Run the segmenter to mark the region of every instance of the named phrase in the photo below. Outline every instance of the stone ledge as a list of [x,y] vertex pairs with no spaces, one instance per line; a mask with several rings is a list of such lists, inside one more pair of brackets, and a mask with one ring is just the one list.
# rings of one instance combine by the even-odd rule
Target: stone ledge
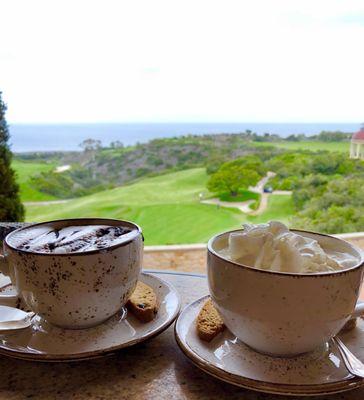
[[[191,244],[188,245],[145,246],[144,257],[144,268],[153,269],[172,270],[182,272],[187,272],[206,273],[206,257],[207,253],[206,248],[206,244]],[[346,240],[363,249],[364,249],[364,232],[356,232],[354,233],[338,234],[333,236]]]
[[333,235],[334,236],[340,238],[353,244],[359,247],[364,250],[364,232],[357,232],[355,233],[349,233]]
[[180,245],[166,245],[150,246],[146,246],[144,247],[144,251],[148,252],[171,251],[192,251],[196,250],[197,251],[206,249],[207,245],[205,244],[184,244]]
[[[186,251],[203,250],[207,248],[207,244],[201,243],[196,244],[192,244],[170,245],[163,245],[149,246],[145,246],[144,250],[148,252],[171,251]],[[364,240],[364,232],[353,232],[355,233],[333,234],[332,236],[343,239],[343,240],[352,241]]]
[[347,233],[335,234],[331,235],[345,240],[356,239],[364,239],[364,232],[355,232],[353,233]]

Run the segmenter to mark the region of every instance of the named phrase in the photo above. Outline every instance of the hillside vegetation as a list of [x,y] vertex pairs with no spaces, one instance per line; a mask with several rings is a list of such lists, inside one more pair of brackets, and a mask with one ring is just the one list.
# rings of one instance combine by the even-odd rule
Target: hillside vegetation
[[[119,143],[113,143],[112,147],[102,147],[101,143],[90,139],[84,141],[84,152],[79,152],[18,154],[14,166],[17,171],[22,182],[22,200],[27,201],[48,200],[58,198],[65,199],[79,197],[120,186],[144,177],[157,175],[174,171],[199,167],[206,167],[209,174],[215,172],[222,163],[249,155],[257,154],[264,161],[276,155],[282,154],[289,149],[301,151],[311,150],[324,151],[322,150],[347,152],[349,144],[344,134],[332,136],[342,141],[320,141],[321,134],[317,136],[315,140],[302,140],[302,135],[294,136],[287,140],[283,140],[275,135],[268,135],[260,136],[250,132],[238,134],[226,134],[195,136],[191,135],[174,138],[156,139],[147,143],[124,147]],[[52,166],[67,164],[73,166],[70,170],[60,174],[53,172]],[[24,171],[28,171],[26,182],[22,177]],[[324,134],[323,139],[328,139]]]
[[34,188],[32,184],[32,178],[38,175],[43,172],[46,173],[52,171],[56,165],[54,161],[50,162],[24,161],[17,159],[12,161],[12,166],[16,173],[17,181],[20,187],[20,194],[22,202],[33,201],[42,201],[53,200],[57,198],[56,196],[40,191]]

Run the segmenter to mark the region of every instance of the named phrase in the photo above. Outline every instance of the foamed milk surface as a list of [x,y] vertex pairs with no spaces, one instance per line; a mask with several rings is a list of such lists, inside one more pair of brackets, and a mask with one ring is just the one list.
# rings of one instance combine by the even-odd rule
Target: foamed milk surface
[[9,244],[19,249],[41,253],[54,253],[58,254],[67,253],[81,252],[100,249],[125,241],[128,235],[132,230],[124,227],[101,225],[69,226],[61,228],[56,228],[50,224],[43,224],[38,226],[30,227],[12,235],[9,240]]
[[256,225],[250,224],[244,224],[244,231],[233,232],[229,235],[228,246],[218,252],[224,257],[242,264],[257,268],[275,271],[301,273],[313,273],[346,269],[352,267],[358,263],[358,259],[353,255],[348,253],[331,251],[327,253],[316,240],[291,232],[283,223],[273,221],[267,224]]

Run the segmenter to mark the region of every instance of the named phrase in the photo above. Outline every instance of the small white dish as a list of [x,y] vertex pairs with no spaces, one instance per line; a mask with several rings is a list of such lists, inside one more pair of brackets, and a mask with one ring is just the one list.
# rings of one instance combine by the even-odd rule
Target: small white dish
[[[147,323],[140,322],[130,313],[121,312],[115,315],[105,322],[93,328],[74,330],[58,328],[49,324],[38,316],[33,317],[31,326],[26,329],[0,335],[0,354],[10,357],[34,361],[75,361],[103,356],[114,352],[120,349],[137,344],[157,335],[169,327],[178,315],[180,308],[180,300],[177,291],[168,283],[156,276],[142,273],[139,279],[154,289],[159,303],[159,309],[155,318]],[[11,291],[11,287],[6,289]]]
[[20,329],[24,329],[29,327],[35,314],[32,312],[26,312],[18,308],[0,305],[0,333],[4,334],[5,333],[9,333],[9,330],[13,332]]
[[[205,296],[188,305],[180,314],[175,325],[175,334],[177,342],[183,352],[195,365],[214,377],[238,386],[261,392],[297,396],[311,396],[324,395],[342,392],[354,389],[364,385],[364,379],[355,377],[348,372],[342,360],[338,349],[332,342],[311,353],[291,358],[282,358],[267,356],[256,352],[237,339],[227,328],[209,343],[203,341],[198,337],[195,323],[197,316],[208,296]],[[340,337],[347,346],[360,360],[364,360],[364,322],[360,317],[356,328],[348,332],[340,334]]]

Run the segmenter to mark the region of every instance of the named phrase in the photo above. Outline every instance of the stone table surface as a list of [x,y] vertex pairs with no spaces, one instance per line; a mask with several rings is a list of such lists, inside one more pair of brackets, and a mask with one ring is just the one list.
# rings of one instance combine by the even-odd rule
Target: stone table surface
[[[148,341],[130,348],[122,350],[114,355],[98,359],[80,362],[66,363],[40,363],[17,360],[0,356],[0,400],[37,399],[110,399],[220,399],[224,398],[254,400],[302,399],[302,397],[285,397],[258,393],[233,386],[211,377],[193,365],[181,352],[174,339],[173,325],[163,333]],[[205,276],[157,272],[156,275],[175,285],[181,296],[183,306],[207,293],[207,285]],[[364,388],[354,391],[336,395],[315,398],[337,400],[364,400]]]

